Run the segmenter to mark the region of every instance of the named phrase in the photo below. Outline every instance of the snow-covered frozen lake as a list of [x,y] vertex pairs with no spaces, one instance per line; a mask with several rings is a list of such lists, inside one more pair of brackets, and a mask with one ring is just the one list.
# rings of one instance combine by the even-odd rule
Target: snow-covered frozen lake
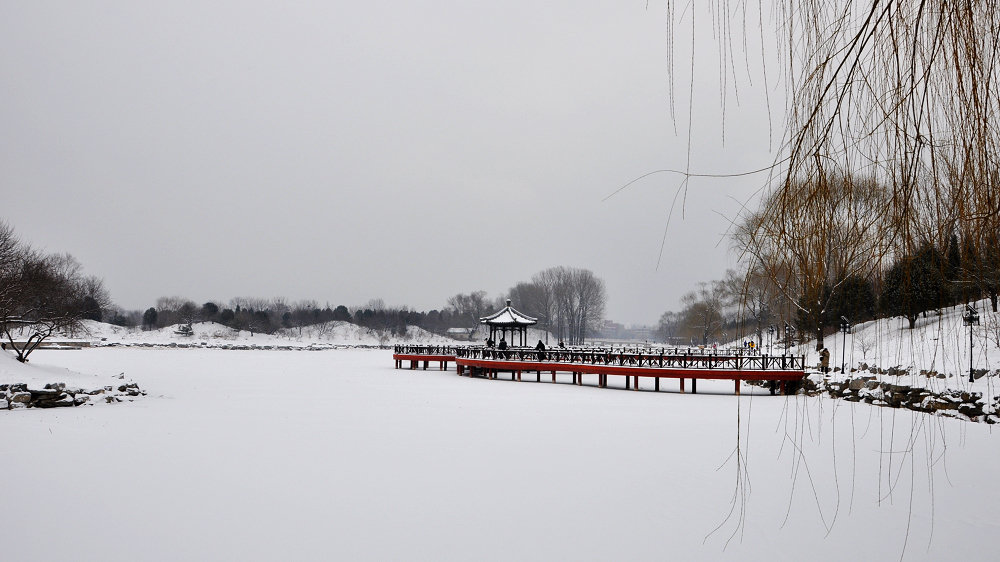
[[830,399],[733,394],[732,382],[701,382],[698,395],[675,393],[675,382],[659,393],[462,378],[451,372],[394,370],[390,351],[349,349],[318,352],[110,348],[73,351],[36,351],[31,362],[69,368],[111,385],[121,371],[149,394],[133,403],[0,412],[1,559],[47,560],[57,556],[83,560],[478,559],[702,560],[991,559],[1000,527],[999,446],[991,426]]

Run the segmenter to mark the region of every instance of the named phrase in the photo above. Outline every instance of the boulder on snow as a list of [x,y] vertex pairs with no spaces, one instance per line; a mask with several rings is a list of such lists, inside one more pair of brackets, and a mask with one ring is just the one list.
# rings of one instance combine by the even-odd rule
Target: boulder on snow
[[977,404],[965,402],[959,405],[958,408],[958,412],[971,418],[975,418],[979,416],[983,415],[982,407]]
[[68,407],[76,406],[74,397],[67,394],[63,394],[56,399],[46,400],[40,400],[32,404],[41,408]]
[[46,388],[44,389],[29,389],[33,401],[55,399],[62,393],[59,389]]

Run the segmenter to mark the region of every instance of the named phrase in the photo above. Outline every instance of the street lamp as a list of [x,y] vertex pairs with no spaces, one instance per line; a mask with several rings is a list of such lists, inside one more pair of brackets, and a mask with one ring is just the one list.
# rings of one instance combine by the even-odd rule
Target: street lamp
[[979,325],[979,315],[974,305],[966,305],[966,311],[963,317],[963,324],[969,326],[970,340],[970,364],[970,376],[969,383],[974,382],[973,359],[973,325]]
[[841,370],[842,374],[845,373],[846,359],[845,360],[846,346],[846,335],[851,331],[851,325],[849,321],[846,317],[842,316],[841,317],[840,329],[843,333],[842,358],[842,366]]
[[791,343],[791,339],[795,332],[795,327],[791,326],[786,322],[784,323],[785,343],[785,352],[786,354]]
[[768,328],[769,338],[768,337],[769,346],[768,344],[769,351],[769,355],[773,354],[772,348],[772,344],[774,336],[775,331],[775,327],[772,323]]

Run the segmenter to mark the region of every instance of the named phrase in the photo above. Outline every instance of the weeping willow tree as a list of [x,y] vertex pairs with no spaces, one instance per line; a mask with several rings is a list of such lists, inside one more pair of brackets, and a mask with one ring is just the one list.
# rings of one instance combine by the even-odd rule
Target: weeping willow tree
[[[998,237],[1000,230],[1000,170],[998,164],[1000,88],[996,82],[1000,41],[1000,5],[994,1],[900,0],[779,0],[773,6],[781,74],[787,94],[784,140],[767,193],[757,211],[741,216],[737,246],[750,261],[776,273],[773,280],[807,315],[822,315],[822,285],[837,282],[842,265],[830,261],[837,236],[866,242],[851,255],[851,269],[873,276],[885,270],[889,262],[913,255],[929,243],[943,250],[954,233],[981,259],[962,271],[963,280],[996,298],[1000,280]],[[733,65],[734,35],[751,33],[746,2],[711,1],[713,33],[719,40],[724,77]],[[867,178],[846,182],[862,190],[877,189],[877,195],[848,194],[848,199],[878,201],[876,225],[870,220],[844,224],[830,214],[831,202],[844,200],[844,178]],[[678,12],[671,1],[669,8],[672,20]],[[769,4],[760,2],[757,9],[761,15]]]
[[742,250],[754,263],[754,267],[768,277],[782,294],[782,300],[795,308],[799,325],[812,331],[816,335],[817,349],[822,347],[824,327],[830,323],[827,312],[853,279],[870,277],[888,250],[888,241],[882,230],[887,206],[885,194],[874,181],[845,177],[823,177],[817,181],[791,182],[765,199],[759,211],[747,215],[734,237]]
[[[1000,169],[998,163],[1000,88],[996,83],[1000,42],[1000,5],[994,0],[777,0],[773,3],[709,0],[713,36],[719,43],[722,102],[738,73],[740,55],[759,36],[761,47],[775,46],[778,58],[763,57],[765,91],[776,69],[784,86],[786,102],[782,141],[760,204],[737,219],[735,241],[750,272],[764,271],[784,296],[783,300],[816,327],[817,345],[822,345],[822,328],[832,292],[826,289],[859,277],[878,278],[893,264],[919,254],[923,248],[946,249],[953,237],[972,259],[965,260],[958,281],[973,284],[996,299],[1000,281]],[[736,522],[730,541],[743,529],[749,480],[744,454],[750,439],[742,432],[738,408],[736,448],[733,453],[737,476],[731,512],[713,533],[734,517]],[[667,2],[670,34],[668,59],[683,18],[690,18],[692,33],[698,5]],[[894,487],[904,465],[890,457],[884,477],[880,463],[878,481]],[[793,456],[793,474],[806,463],[801,432]],[[906,443],[921,442],[925,426],[914,422]],[[926,461],[930,474],[939,454],[929,450]],[[798,412],[793,417],[797,428],[811,425]],[[765,12],[769,11],[777,33],[771,33]],[[949,260],[936,260],[943,269]]]

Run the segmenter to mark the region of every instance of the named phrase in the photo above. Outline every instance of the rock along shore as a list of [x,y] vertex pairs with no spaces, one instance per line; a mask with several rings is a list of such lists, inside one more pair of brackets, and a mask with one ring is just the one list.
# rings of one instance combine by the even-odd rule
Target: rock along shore
[[23,408],[42,408],[73,407],[85,405],[91,405],[102,400],[107,403],[116,403],[147,395],[133,382],[116,385],[111,385],[98,389],[91,390],[69,387],[62,383],[46,384],[43,389],[29,389],[26,383],[0,384],[0,410],[7,410]]

